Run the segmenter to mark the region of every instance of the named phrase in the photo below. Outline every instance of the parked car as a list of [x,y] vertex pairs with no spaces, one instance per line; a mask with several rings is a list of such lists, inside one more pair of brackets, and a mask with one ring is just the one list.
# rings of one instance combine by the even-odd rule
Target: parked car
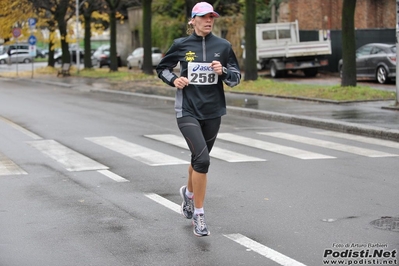
[[[55,51],[54,56],[55,62],[59,64],[62,64],[62,49],[59,49]],[[76,63],[77,63],[77,54],[76,50],[69,50],[71,58],[71,62]],[[80,63],[83,63],[84,61],[84,55],[83,50],[79,50],[79,59]]]
[[46,56],[45,51],[40,48],[36,48],[36,58],[45,58]]
[[41,49],[42,54],[46,57],[48,57],[49,53],[49,51],[46,47],[46,49]]
[[3,49],[7,50],[5,51],[18,50],[29,50],[29,44],[27,43],[20,43],[16,44],[15,42],[15,44],[7,45],[5,45]]
[[11,61],[11,63],[17,63],[15,62],[22,63],[28,63],[32,62],[33,59],[29,52],[29,50],[11,50],[10,53],[10,57],[7,52],[6,52],[1,55],[0,56],[0,64],[5,64],[9,62],[10,59]]
[[[374,43],[370,43],[360,47],[356,51],[356,74],[357,78],[369,78],[373,79],[382,84],[387,83],[391,79],[396,79],[396,48],[395,44]],[[338,65],[338,70],[342,79],[342,74],[343,60],[341,59]]]
[[2,53],[0,55],[0,64],[4,64],[8,63],[8,59],[9,57],[6,51],[2,51]]
[[[110,66],[111,62],[110,55],[110,45],[102,45],[96,49],[91,58],[92,58],[92,65],[95,66],[97,65],[100,69],[101,68],[104,66]],[[119,54],[117,52],[117,57],[118,67],[121,67],[122,65],[121,59]]]
[[[143,61],[144,57],[144,49],[143,47],[139,47],[134,50],[127,58],[127,66],[129,70],[133,67],[137,67],[142,70]],[[164,55],[161,50],[157,47],[152,47],[152,63],[154,67],[156,67],[164,56]]]

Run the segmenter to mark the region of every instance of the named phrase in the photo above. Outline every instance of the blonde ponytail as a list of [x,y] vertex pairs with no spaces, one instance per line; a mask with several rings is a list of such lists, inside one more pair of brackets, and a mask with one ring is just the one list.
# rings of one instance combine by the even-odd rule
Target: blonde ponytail
[[192,20],[194,19],[190,19],[187,24],[187,28],[186,31],[187,35],[191,35],[194,31],[194,27],[192,23]]

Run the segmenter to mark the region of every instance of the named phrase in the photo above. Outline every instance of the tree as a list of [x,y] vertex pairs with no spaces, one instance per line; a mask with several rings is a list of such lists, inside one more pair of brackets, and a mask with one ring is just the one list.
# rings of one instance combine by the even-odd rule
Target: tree
[[27,1],[23,0],[19,1],[11,0],[0,0],[0,38],[4,39],[6,42],[10,41],[13,36],[12,34],[12,30],[15,26],[21,28],[22,33],[21,38],[27,38],[30,34],[27,25],[28,18],[35,17],[31,3]]
[[[71,63],[71,58],[69,50],[68,35],[68,22],[71,17],[75,15],[75,1],[69,0],[29,0],[33,5],[38,12],[37,13],[42,15],[44,19],[48,19],[50,27],[55,27],[57,24],[59,32],[61,44],[62,54],[62,63]],[[53,52],[49,52],[49,66],[54,66]],[[51,38],[49,47],[49,51],[54,51],[52,44],[55,42]],[[55,31],[54,28],[50,28],[50,35],[54,35]],[[48,15],[51,14],[51,16]]]
[[244,60],[245,67],[245,71],[244,80],[256,80],[258,77],[257,67],[256,48],[256,16],[252,15],[256,13],[256,3],[252,0],[245,0],[245,62]]
[[[100,5],[101,1],[89,0],[88,0],[83,3],[79,5],[79,14],[82,14],[84,19],[84,68],[92,68],[91,55],[91,21],[92,13],[94,12],[96,3]],[[78,44],[79,46],[79,42],[78,40]]]
[[191,16],[192,9],[197,2],[196,0],[187,0],[185,1],[186,3],[186,17],[188,18],[192,17]]
[[354,17],[356,4],[356,0],[344,0],[342,10],[342,48],[343,52],[342,56],[343,64],[342,75],[341,86],[356,86],[356,49],[355,31],[354,22]]
[[151,33],[152,35],[151,26],[151,10],[152,0],[144,0],[143,2],[142,0],[143,20],[143,44],[144,52],[143,69],[143,73],[147,74],[152,75],[154,74],[153,70],[152,61],[152,40]]
[[110,29],[110,60],[111,58],[110,66],[110,70],[111,72],[116,71],[118,71],[117,50],[116,52],[116,16],[117,10],[121,2],[121,0],[105,0],[109,9]]
[[56,32],[57,26],[55,21],[54,20],[50,20],[47,22],[48,26],[49,33],[49,37],[48,52],[49,50],[48,57],[48,66],[54,67],[55,65],[54,51],[53,47],[55,46]]
[[92,68],[91,53],[91,38],[92,28],[91,30],[92,24],[91,26],[92,18],[94,13],[99,14],[96,12],[101,12],[105,11],[104,6],[104,2],[100,0],[86,0],[79,5],[80,7],[79,14],[82,14],[84,19],[84,68]]

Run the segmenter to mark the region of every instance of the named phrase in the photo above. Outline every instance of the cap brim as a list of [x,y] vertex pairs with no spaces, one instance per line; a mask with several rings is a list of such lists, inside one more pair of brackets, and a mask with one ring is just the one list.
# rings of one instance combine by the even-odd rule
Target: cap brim
[[220,16],[217,12],[213,11],[214,12],[200,12],[195,14],[194,13],[192,17],[199,16],[203,16],[207,14],[211,14],[216,18],[218,18]]

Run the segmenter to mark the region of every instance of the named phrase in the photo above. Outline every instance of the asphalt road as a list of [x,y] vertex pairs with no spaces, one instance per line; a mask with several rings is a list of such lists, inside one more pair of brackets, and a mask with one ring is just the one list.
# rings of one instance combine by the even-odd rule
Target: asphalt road
[[47,66],[47,62],[34,62],[32,63],[15,63],[8,65],[10,64],[0,64],[0,73],[5,72],[9,72],[17,74],[23,71],[32,71],[32,69],[37,69],[35,68],[43,67]]
[[178,213],[181,202],[178,189],[185,184],[189,152],[178,146],[181,139],[174,117],[173,107],[169,102],[117,93],[92,92],[82,86],[74,89],[14,80],[0,80],[0,265],[17,266],[72,265],[77,266],[174,265],[327,265],[335,259],[361,266],[360,260],[392,261],[391,265],[398,265],[397,254],[399,247],[398,223],[399,181],[397,177],[399,147],[396,142],[357,137],[352,140],[351,135],[232,115],[223,118],[220,134],[212,154],[205,209],[211,236],[199,239],[193,235],[191,223]]

